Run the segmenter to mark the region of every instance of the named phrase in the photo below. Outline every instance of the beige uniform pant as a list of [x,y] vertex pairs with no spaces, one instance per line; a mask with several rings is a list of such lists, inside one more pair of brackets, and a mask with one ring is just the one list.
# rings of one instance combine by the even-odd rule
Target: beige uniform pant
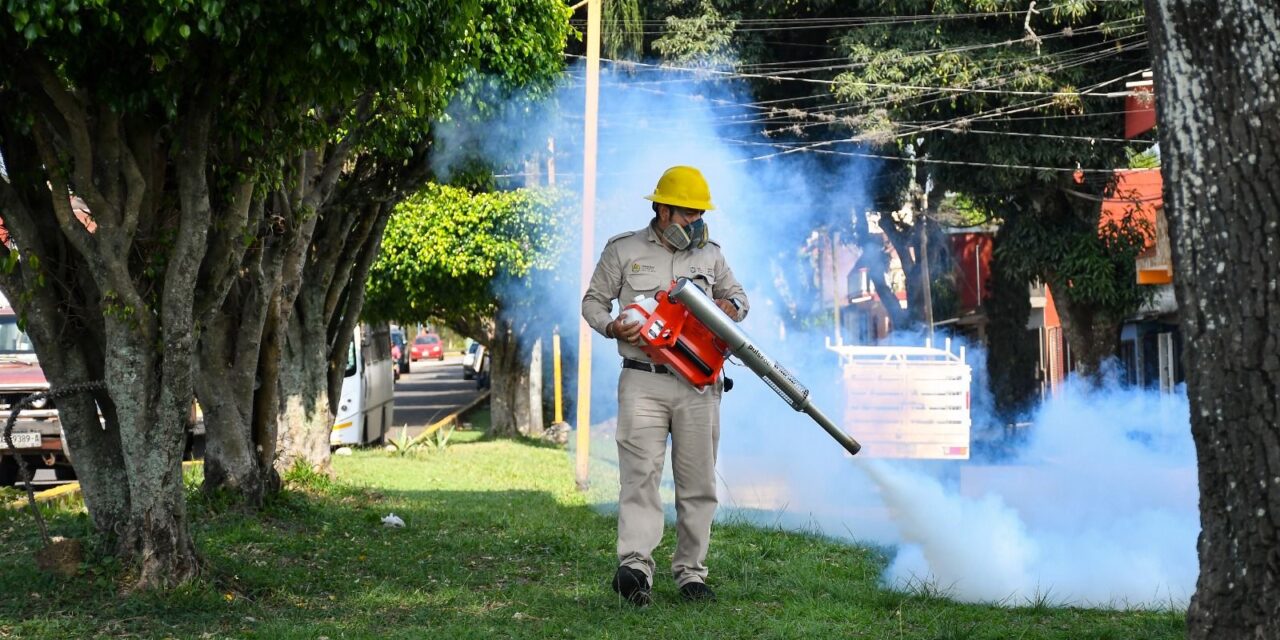
[[719,383],[700,394],[689,385],[672,375],[623,368],[619,381],[619,411],[617,435],[621,487],[620,491],[617,552],[619,564],[643,571],[652,585],[655,564],[651,555],[663,536],[664,515],[659,489],[666,451],[667,437],[671,437],[677,513],[677,544],[672,563],[672,573],[678,585],[705,580],[707,573],[705,563],[710,537],[710,529],[717,505],[715,466],[719,432],[719,406],[722,393]]

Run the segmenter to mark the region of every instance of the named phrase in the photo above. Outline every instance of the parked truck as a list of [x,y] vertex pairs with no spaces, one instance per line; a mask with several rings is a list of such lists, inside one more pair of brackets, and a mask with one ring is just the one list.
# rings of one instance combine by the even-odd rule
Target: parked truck
[[[19,479],[19,470],[16,456],[23,456],[29,469],[50,468],[60,480],[75,479],[58,415],[52,401],[45,399],[36,402],[20,413],[12,431],[13,450],[0,437],[0,486],[11,486]],[[0,419],[7,420],[14,406],[30,394],[49,390],[49,384],[39,364],[32,344],[26,334],[19,328],[16,313],[6,305],[0,308]]]
[[970,455],[971,416],[970,407],[971,368],[965,361],[965,349],[961,347],[953,354],[949,338],[942,349],[926,346],[827,346],[840,357],[845,401],[843,419],[850,431],[857,432],[865,457],[931,459],[968,459]]

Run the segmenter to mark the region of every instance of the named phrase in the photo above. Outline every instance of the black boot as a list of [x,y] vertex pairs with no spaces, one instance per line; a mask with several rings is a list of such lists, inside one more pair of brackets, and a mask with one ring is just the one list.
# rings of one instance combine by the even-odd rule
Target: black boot
[[697,581],[693,581],[685,584],[680,587],[680,594],[685,601],[692,602],[711,602],[717,600],[714,592],[702,582]]
[[628,601],[637,606],[644,607],[651,603],[651,592],[646,575],[637,569],[625,566],[620,566],[615,573],[611,585],[613,590]]

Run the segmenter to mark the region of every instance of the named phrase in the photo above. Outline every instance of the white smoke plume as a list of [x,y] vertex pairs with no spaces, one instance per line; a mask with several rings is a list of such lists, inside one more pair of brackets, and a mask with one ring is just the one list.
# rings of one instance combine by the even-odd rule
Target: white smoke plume
[[1034,418],[1025,448],[1013,459],[999,465],[961,464],[958,488],[946,488],[938,481],[880,461],[867,461],[864,467],[877,481],[905,542],[885,577],[898,586],[929,580],[962,600],[1027,602],[1043,599],[1054,603],[1101,606],[1184,606],[1193,591],[1197,572],[1195,544],[1199,530],[1195,466],[1186,396],[1119,388],[1092,390],[1075,384],[1045,403]]
[[[1020,605],[1034,601],[1110,607],[1182,607],[1195,587],[1198,522],[1194,459],[1185,397],[1132,389],[1082,390],[1071,387],[1046,401],[1023,432],[1017,454],[999,462],[854,460],[804,415],[795,412],[745,368],[728,368],[738,386],[723,399],[720,462],[722,516],[782,525],[846,540],[884,545],[894,550],[883,580],[894,589],[929,584],[960,600]],[[778,284],[812,280],[797,255],[813,228],[837,228],[870,207],[869,193],[884,165],[857,157],[792,153],[763,159],[779,150],[757,136],[765,109],[740,85],[712,82],[686,73],[644,68],[622,71],[606,63],[601,73],[599,179],[592,262],[612,235],[645,226],[652,214],[645,199],[663,170],[678,163],[699,167],[708,178],[717,207],[705,219],[753,304],[743,329],[810,388],[817,405],[841,423],[841,370],[834,354],[823,348],[824,330],[783,329],[788,310]],[[474,127],[463,112],[439,132],[441,174],[466,156],[480,156],[514,175],[554,137],[557,183],[578,189],[582,168],[582,71],[574,67],[554,100],[505,112]],[[617,353],[612,341],[592,337],[592,488],[600,501],[616,500],[617,482],[609,427],[616,411]],[[548,299],[564,306],[559,323],[567,350],[575,348],[579,297],[576,250]],[[974,388],[974,425],[991,424],[981,413],[986,389]],[[969,350],[975,381],[984,381],[981,352]],[[567,380],[567,402],[573,403],[573,381]],[[845,425],[857,437],[857,424]]]

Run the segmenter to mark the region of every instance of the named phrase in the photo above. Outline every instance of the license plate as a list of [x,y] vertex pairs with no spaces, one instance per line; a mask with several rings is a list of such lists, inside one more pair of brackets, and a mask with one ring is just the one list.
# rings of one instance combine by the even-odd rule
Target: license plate
[[[42,437],[39,432],[16,432],[11,434],[14,447],[20,449],[37,448],[41,447]],[[8,448],[7,442],[0,435],[0,449]]]

